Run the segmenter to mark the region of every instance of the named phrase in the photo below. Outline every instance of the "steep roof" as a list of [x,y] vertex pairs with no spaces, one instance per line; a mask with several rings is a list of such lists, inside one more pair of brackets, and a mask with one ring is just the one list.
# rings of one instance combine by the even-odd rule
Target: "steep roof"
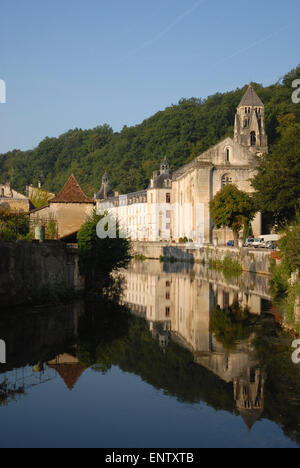
[[85,194],[81,188],[74,175],[72,174],[59,194],[54,198],[50,200],[49,204],[56,203],[94,203],[94,201]]
[[70,354],[66,353],[56,357],[54,360],[48,362],[48,366],[56,371],[64,381],[68,389],[72,391],[75,385],[85,370],[85,368],[79,363],[78,359]]
[[251,410],[240,411],[240,413],[244,421],[247,426],[249,431],[251,431],[252,427],[256,424],[255,423],[259,421],[263,413],[263,411],[262,409],[258,410],[253,409]]
[[261,100],[258,96],[252,85],[250,85],[247,90],[242,99],[239,105],[239,107],[246,106],[257,106],[262,107],[264,106],[262,101]]
[[85,370],[85,368],[78,363],[72,363],[68,364],[55,364],[57,365],[52,364],[48,364],[50,368],[54,369],[58,373],[65,383],[68,389],[71,391],[73,390],[77,382]]

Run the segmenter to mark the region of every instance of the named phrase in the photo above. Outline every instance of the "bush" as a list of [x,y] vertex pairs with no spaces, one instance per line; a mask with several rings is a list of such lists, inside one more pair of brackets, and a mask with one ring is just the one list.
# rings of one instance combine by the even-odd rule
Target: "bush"
[[110,273],[115,270],[122,268],[126,268],[131,260],[131,245],[128,239],[119,238],[119,228],[117,225],[117,238],[113,239],[109,237],[102,239],[99,238],[96,231],[98,223],[104,218],[104,215],[98,215],[94,209],[93,214],[89,217],[80,230],[77,237],[80,257],[80,266],[81,272],[85,275],[87,288],[99,285],[107,285],[109,282]]
[[25,213],[19,213],[11,211],[8,209],[2,210],[0,212],[0,240],[5,241],[15,241],[19,239],[22,239],[27,237],[29,233],[29,215]]

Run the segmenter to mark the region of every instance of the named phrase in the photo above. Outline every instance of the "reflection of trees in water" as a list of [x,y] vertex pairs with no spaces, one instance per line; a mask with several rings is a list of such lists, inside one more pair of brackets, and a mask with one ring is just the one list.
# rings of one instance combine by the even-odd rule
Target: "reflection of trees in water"
[[238,302],[236,302],[224,309],[219,306],[215,307],[212,313],[211,320],[211,329],[218,341],[227,349],[235,349],[238,342],[240,341],[249,339],[254,325],[257,321],[258,317],[251,314],[249,308],[242,308]]
[[6,406],[8,405],[10,401],[15,401],[17,396],[20,395],[24,395],[25,391],[24,387],[22,386],[17,386],[14,382],[13,384],[9,383],[7,379],[6,379],[0,383],[0,406]]
[[258,357],[267,375],[265,387],[265,409],[264,416],[280,425],[287,436],[293,440],[300,444],[300,366],[293,364],[291,357],[292,353],[292,344],[293,338],[287,333],[282,331],[278,324],[272,319],[265,319],[258,328],[254,343]]
[[[172,339],[172,332],[167,346],[162,348],[159,344],[159,334],[151,332],[148,322],[142,318],[131,315],[127,309],[112,299],[113,291],[106,296],[99,299],[96,304],[87,304],[76,312],[76,308],[45,313],[36,311],[26,320],[22,321],[22,317],[9,316],[9,329],[15,329],[15,337],[19,341],[21,335],[17,331],[18,325],[26,335],[22,343],[31,343],[26,355],[26,360],[18,358],[17,365],[48,361],[58,355],[70,351],[70,341],[67,337],[72,338],[72,343],[77,345],[72,352],[84,368],[91,367],[95,371],[106,373],[113,366],[117,366],[123,371],[140,376],[142,380],[168,395],[180,401],[195,404],[203,402],[217,410],[226,411],[232,414],[241,414],[249,428],[262,416],[279,424],[290,438],[300,441],[300,368],[291,363],[291,339],[281,331],[271,319],[252,317],[247,309],[242,309],[235,303],[225,309],[217,308],[212,313],[212,330],[216,338],[227,350],[234,348],[236,341],[248,341],[254,328],[253,350],[257,357],[256,364],[251,363],[229,383],[208,368],[196,363],[193,354]],[[0,397],[4,403],[9,390],[4,384],[0,391]],[[16,356],[24,351],[20,344],[16,345]],[[80,324],[75,327],[74,318],[75,314]],[[216,354],[220,353],[220,349],[216,350]]]

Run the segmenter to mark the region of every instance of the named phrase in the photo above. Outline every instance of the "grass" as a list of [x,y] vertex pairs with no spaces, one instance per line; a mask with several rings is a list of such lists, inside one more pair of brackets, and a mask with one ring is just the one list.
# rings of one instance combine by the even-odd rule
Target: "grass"
[[214,260],[210,259],[209,262],[209,268],[212,269],[220,271],[227,275],[234,276],[238,276],[242,274],[242,267],[238,261],[236,260],[232,260],[231,257],[227,256],[222,260]]

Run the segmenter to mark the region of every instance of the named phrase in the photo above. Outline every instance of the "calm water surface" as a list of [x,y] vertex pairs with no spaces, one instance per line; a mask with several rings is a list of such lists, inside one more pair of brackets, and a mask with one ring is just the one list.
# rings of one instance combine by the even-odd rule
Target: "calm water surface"
[[119,303],[102,298],[96,305],[78,303],[65,307],[35,308],[20,310],[2,310],[0,314],[0,336],[7,344],[7,365],[0,365],[0,447],[80,447],[129,448],[268,447],[298,447],[300,442],[300,367],[291,362],[292,337],[282,332],[272,312],[268,278],[243,274],[241,278],[227,278],[219,273],[206,271],[201,265],[165,264],[147,261],[132,264],[128,271],[124,272],[124,290]]

